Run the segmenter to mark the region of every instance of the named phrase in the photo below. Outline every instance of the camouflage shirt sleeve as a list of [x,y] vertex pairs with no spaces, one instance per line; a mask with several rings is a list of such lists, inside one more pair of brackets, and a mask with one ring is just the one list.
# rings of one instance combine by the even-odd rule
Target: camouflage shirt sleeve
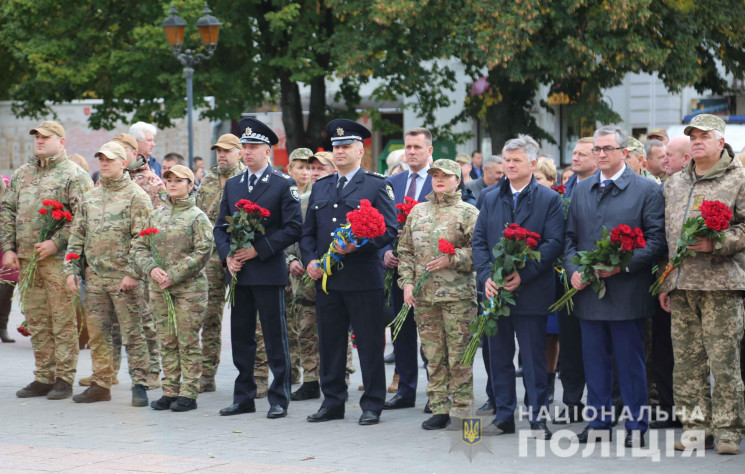
[[[404,289],[407,284],[415,284],[415,269],[416,265],[413,245],[413,241],[411,227],[411,214],[404,227],[403,232],[398,242],[398,254],[399,262],[398,271],[399,275],[398,284],[401,289]],[[412,215],[418,210],[415,208],[411,212]]]
[[732,225],[723,232],[724,237],[721,242],[713,241],[713,255],[724,256],[730,256],[745,251],[745,185],[741,185],[738,190],[733,209]]
[[479,212],[475,207],[468,205],[469,206],[463,216],[463,220],[461,226],[461,230],[467,242],[465,247],[455,249],[455,255],[450,256],[450,264],[454,265],[454,269],[459,272],[466,273],[474,271],[474,264],[472,254],[472,242],[473,234]]
[[[93,182],[86,172],[81,170],[71,177],[68,183],[68,200],[70,204],[70,212],[74,215],[78,212],[78,208],[82,200],[83,195],[88,191],[93,188]],[[63,226],[51,240],[55,243],[57,249],[63,249],[67,247],[67,243],[70,235],[71,223],[67,222]]]
[[[152,255],[150,247],[151,242],[154,236],[139,237],[134,240],[131,251],[136,268],[145,278],[149,278],[152,270],[157,267],[154,257]],[[153,227],[153,221],[155,220],[157,211],[154,211],[146,221],[145,228]]]
[[128,259],[129,263],[128,268],[125,269],[126,274],[132,278],[137,279],[146,279],[148,275],[142,272],[136,260],[136,245],[138,240],[142,240],[138,234],[148,226],[149,218],[152,211],[152,205],[148,196],[136,193],[133,198],[132,206],[130,211],[131,221],[131,245]]
[[[70,253],[74,253],[81,256],[84,254],[87,231],[87,207],[84,197],[74,217],[70,227],[69,238],[67,244],[66,254]],[[74,275],[81,276],[82,270],[80,267],[80,260],[69,261],[65,260],[63,264],[63,272],[67,275]]]
[[214,243],[213,232],[213,227],[204,213],[200,211],[196,215],[195,219],[192,223],[194,240],[193,245],[193,251],[175,265],[168,269],[168,275],[173,285],[179,284],[188,278],[196,276],[207,264],[211,255]]
[[16,241],[16,223],[18,195],[18,176],[21,170],[20,168],[15,173],[8,187],[3,195],[0,211],[0,246],[3,252],[17,250]]

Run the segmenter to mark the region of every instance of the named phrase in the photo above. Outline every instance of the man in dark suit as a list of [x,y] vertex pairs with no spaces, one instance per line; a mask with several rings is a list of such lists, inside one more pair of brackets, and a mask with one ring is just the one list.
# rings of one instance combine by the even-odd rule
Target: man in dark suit
[[[383,271],[378,258],[378,251],[393,240],[397,230],[393,191],[382,175],[364,170],[360,166],[364,153],[363,140],[371,136],[370,131],[356,122],[344,119],[336,119],[327,124],[326,131],[332,142],[334,160],[339,173],[317,179],[310,196],[301,242],[301,251],[308,275],[316,281],[318,328],[320,355],[320,378],[324,399],[320,411],[308,417],[308,422],[321,422],[344,418],[347,387],[345,380],[348,330],[350,322],[355,334],[365,390],[359,402],[363,413],[359,420],[360,425],[378,424],[385,400],[385,374],[383,356],[384,343],[383,300]],[[335,242],[336,253],[343,255],[343,266],[328,276],[325,292],[321,285],[323,272],[318,265],[319,258],[330,248],[335,230],[345,224],[347,213],[358,208],[362,199],[366,199],[385,217],[386,233],[359,247],[348,244],[343,248]]]
[[[221,416],[255,412],[256,384],[254,378],[254,367],[256,352],[256,314],[258,310],[269,363],[274,379],[268,391],[269,409],[267,418],[280,418],[286,416],[290,395],[290,361],[285,309],[284,288],[288,283],[284,249],[299,239],[302,231],[302,221],[298,190],[289,176],[273,170],[268,161],[271,153],[271,146],[279,142],[276,134],[262,122],[252,118],[245,118],[240,121],[242,157],[248,168],[245,172],[230,179],[226,183],[214,231],[216,247],[221,260],[227,267],[226,279],[228,283],[234,273],[238,275],[234,303],[231,309],[231,329],[233,361],[239,372],[234,385],[233,404],[221,410]],[[230,258],[231,236],[227,231],[226,217],[233,215],[236,201],[247,199],[270,211],[271,215],[263,220],[264,233],[258,233],[249,249],[238,249]]]
[[[409,170],[388,178],[393,188],[396,204],[404,202],[405,196],[422,202],[432,190],[431,177],[428,173],[433,146],[431,132],[425,128],[413,128],[406,131],[405,138],[405,155]],[[411,309],[407,318],[393,345],[394,347],[396,372],[399,376],[398,390],[395,396],[385,404],[384,409],[393,409],[414,407],[415,403],[418,374],[418,355],[417,328]],[[403,304],[403,292],[395,283],[398,279],[398,272],[396,271],[391,289],[392,295],[393,315],[398,314]],[[383,265],[388,268],[398,268],[398,258],[394,256],[392,247],[388,245],[383,250]]]
[[[577,184],[573,190],[566,228],[564,263],[573,287],[580,291],[574,297],[574,312],[580,321],[583,357],[588,394],[588,404],[597,414],[578,437],[581,444],[598,435],[598,430],[605,430],[610,439],[613,374],[612,358],[615,354],[620,391],[626,411],[632,416],[625,421],[627,447],[644,443],[644,435],[648,426],[648,413],[643,408],[647,402],[644,344],[644,318],[654,314],[654,301],[648,290],[653,280],[651,269],[665,251],[664,216],[664,200],[658,184],[635,173],[625,165],[628,137],[624,131],[615,127],[603,127],[595,132],[592,151],[597,158],[598,173]],[[584,284],[577,265],[571,261],[578,251],[592,250],[602,234],[603,227],[611,230],[620,224],[642,228],[647,246],[636,250],[628,267],[599,271],[599,277],[605,280],[606,293],[602,299]]]
[[480,286],[484,288],[484,301],[496,297],[500,288],[491,278],[491,265],[494,261],[492,250],[500,240],[507,225],[513,222],[541,235],[537,249],[541,255],[540,261],[529,261],[523,269],[509,276],[503,288],[510,291],[520,288],[515,305],[510,305],[510,317],[497,319],[498,331],[488,342],[489,363],[496,412],[494,421],[483,430],[485,434],[515,434],[514,412],[517,406],[515,369],[513,363],[516,336],[519,343],[523,362],[523,379],[527,394],[528,416],[531,428],[543,439],[550,439],[551,434],[546,425],[547,405],[547,380],[545,350],[548,308],[555,300],[555,285],[553,263],[561,254],[564,234],[564,214],[560,197],[556,192],[537,183],[533,175],[539,151],[538,143],[528,135],[521,135],[506,142],[502,155],[506,179],[500,187],[486,195],[473,235],[473,256]]

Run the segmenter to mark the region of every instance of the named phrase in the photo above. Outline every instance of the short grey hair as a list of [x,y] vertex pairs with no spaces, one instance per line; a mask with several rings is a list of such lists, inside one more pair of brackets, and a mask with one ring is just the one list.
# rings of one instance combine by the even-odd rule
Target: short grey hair
[[618,127],[612,126],[604,126],[594,132],[593,137],[594,142],[599,136],[614,135],[618,146],[625,149],[628,145],[628,134],[622,129]]
[[482,163],[482,168],[495,163],[500,164],[502,163],[502,159],[501,156],[495,155],[489,155],[491,156],[484,157]]
[[536,162],[539,155],[539,146],[536,140],[526,134],[520,134],[515,138],[511,139],[506,142],[502,151],[517,150],[523,150],[531,162]]
[[664,143],[660,140],[655,139],[651,139],[646,142],[644,146],[645,156],[648,156],[650,152],[653,147],[665,147]]
[[156,136],[158,131],[154,125],[144,122],[140,121],[132,125],[129,130],[129,134],[133,137],[139,142],[147,140],[146,139],[145,133],[150,133],[154,136]]

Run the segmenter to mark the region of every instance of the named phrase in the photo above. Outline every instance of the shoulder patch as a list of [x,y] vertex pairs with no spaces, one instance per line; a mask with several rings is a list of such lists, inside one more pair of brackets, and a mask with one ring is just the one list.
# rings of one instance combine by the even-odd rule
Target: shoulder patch
[[289,175],[276,170],[273,170],[273,174],[283,177],[283,178],[289,180],[291,177]]
[[294,200],[299,201],[299,191],[298,187],[293,185],[294,186],[290,186],[290,193]]
[[395,200],[395,198],[393,190],[391,186],[390,185],[386,185],[386,191],[388,196],[391,200]]
[[385,179],[386,177],[382,174],[372,171],[365,170],[365,173],[368,175],[378,177],[378,178]]

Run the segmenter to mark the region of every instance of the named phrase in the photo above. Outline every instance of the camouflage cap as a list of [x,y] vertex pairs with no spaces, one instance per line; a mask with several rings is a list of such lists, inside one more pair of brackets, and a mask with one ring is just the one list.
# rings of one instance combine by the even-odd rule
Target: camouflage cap
[[640,141],[633,137],[628,137],[628,144],[626,148],[629,152],[633,151],[638,153],[641,156],[645,156],[644,145]]
[[240,138],[233,134],[229,133],[220,136],[218,140],[211,148],[212,151],[219,147],[220,148],[226,150],[236,149],[241,150]]
[[29,131],[29,135],[36,135],[37,133],[43,136],[48,137],[56,134],[63,139],[65,136],[65,131],[63,127],[58,123],[53,121],[45,121],[35,128]]
[[663,129],[659,128],[654,128],[647,133],[647,137],[648,139],[657,138],[664,140],[669,140],[669,137],[667,131]]
[[310,163],[315,160],[319,161],[322,165],[331,166],[336,170],[336,166],[333,160],[333,153],[324,151],[319,151],[314,154],[308,158],[308,162]]
[[455,161],[459,163],[472,164],[472,160],[470,156],[468,154],[464,153],[457,153],[455,159]]
[[290,162],[297,160],[301,160],[306,161],[314,154],[310,149],[306,148],[298,148],[293,150],[289,157]]
[[183,165],[175,165],[163,173],[163,180],[167,179],[171,174],[179,178],[189,179],[193,184],[195,181],[194,175],[191,169]]
[[454,175],[460,179],[461,177],[461,170],[460,165],[456,162],[452,160],[448,159],[438,159],[433,163],[427,173],[432,175],[435,170],[439,170],[445,173],[450,175]]
[[126,162],[127,161],[126,152],[123,146],[119,143],[115,141],[111,141],[106,143],[96,152],[95,157],[97,158],[102,155],[109,159],[113,160],[119,158]]
[[129,146],[134,150],[138,150],[138,143],[136,139],[132,136],[128,134],[124,133],[119,133],[114,137],[113,141],[117,142],[124,146]]
[[709,114],[699,114],[692,118],[689,126],[684,129],[684,135],[690,135],[691,130],[695,128],[704,131],[708,131],[715,130],[723,134],[725,129],[725,122],[721,117]]

